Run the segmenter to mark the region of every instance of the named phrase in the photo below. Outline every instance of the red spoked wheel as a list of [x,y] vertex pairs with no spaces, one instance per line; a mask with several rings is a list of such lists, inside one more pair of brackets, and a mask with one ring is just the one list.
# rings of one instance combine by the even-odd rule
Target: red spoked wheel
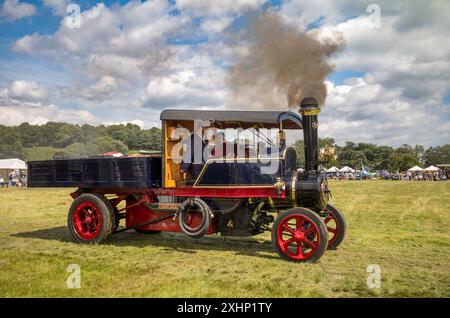
[[309,261],[314,262],[318,260],[323,254],[327,247],[327,231],[324,223],[318,214],[308,209],[302,208],[295,208],[284,211],[280,214],[275,221],[272,230],[272,240],[275,250],[281,257],[290,261],[301,262]]
[[102,221],[100,210],[94,202],[90,201],[84,201],[77,206],[73,215],[73,219],[74,229],[79,237],[84,240],[91,240],[98,236],[101,227]]
[[328,204],[325,210],[326,216],[324,219],[324,223],[326,224],[328,233],[328,249],[335,249],[341,244],[345,237],[346,229],[346,224],[345,219],[342,213],[336,208],[332,205]]
[[99,243],[108,237],[114,231],[115,215],[112,207],[108,200],[102,196],[93,194],[82,194],[74,200],[69,211],[68,222],[69,231],[74,239],[79,242],[90,243]]

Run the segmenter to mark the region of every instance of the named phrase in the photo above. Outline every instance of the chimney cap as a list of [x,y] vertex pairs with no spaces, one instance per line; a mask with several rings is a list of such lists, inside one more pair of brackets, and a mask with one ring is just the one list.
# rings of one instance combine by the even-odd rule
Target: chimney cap
[[316,108],[318,107],[318,103],[316,99],[312,97],[307,97],[303,99],[300,104],[301,108]]
[[306,97],[301,101],[300,106],[299,112],[300,112],[302,116],[307,115],[316,115],[320,112],[320,108],[316,99],[312,97]]

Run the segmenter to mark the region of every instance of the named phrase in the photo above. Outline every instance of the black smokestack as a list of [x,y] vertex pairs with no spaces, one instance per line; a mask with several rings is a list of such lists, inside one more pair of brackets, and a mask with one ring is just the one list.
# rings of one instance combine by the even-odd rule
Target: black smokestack
[[301,101],[300,106],[300,114],[302,115],[303,125],[304,140],[305,152],[305,171],[318,170],[318,115],[320,111],[317,100],[311,97],[306,97]]

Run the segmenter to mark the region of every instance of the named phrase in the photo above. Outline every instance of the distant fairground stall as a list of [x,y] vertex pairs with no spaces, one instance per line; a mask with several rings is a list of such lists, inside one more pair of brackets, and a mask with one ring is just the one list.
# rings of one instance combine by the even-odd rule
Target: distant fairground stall
[[396,180],[441,181],[450,180],[450,164],[437,164],[436,166],[432,165],[424,168],[417,166],[412,167],[405,171],[400,171],[390,172],[386,170],[379,170],[372,172],[369,168],[362,165],[360,171],[347,166],[340,168],[333,166],[327,169],[324,169],[326,175],[329,179],[342,180],[366,180],[370,179],[379,180]]
[[12,158],[8,159],[0,159],[0,187],[12,186],[21,187],[27,185],[27,166],[25,162],[20,159],[16,158]]

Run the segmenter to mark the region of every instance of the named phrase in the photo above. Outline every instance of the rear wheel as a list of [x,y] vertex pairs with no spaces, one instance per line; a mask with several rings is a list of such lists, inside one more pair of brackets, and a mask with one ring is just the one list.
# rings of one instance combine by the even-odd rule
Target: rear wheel
[[328,249],[335,249],[341,244],[345,237],[346,229],[346,224],[345,219],[342,213],[336,208],[332,205],[328,204],[325,211],[327,215],[324,220],[324,222],[326,225],[329,236],[328,243]]
[[115,217],[113,209],[110,203],[103,196],[89,193],[85,193],[76,198],[73,202],[69,210],[68,219],[68,227],[71,235],[77,242],[86,243],[99,243],[105,240],[114,231]]
[[323,221],[317,213],[305,208],[293,208],[283,212],[278,216],[273,225],[272,232],[272,241],[275,251],[284,259],[296,262],[314,262],[318,261],[325,251],[327,247],[327,230]]

